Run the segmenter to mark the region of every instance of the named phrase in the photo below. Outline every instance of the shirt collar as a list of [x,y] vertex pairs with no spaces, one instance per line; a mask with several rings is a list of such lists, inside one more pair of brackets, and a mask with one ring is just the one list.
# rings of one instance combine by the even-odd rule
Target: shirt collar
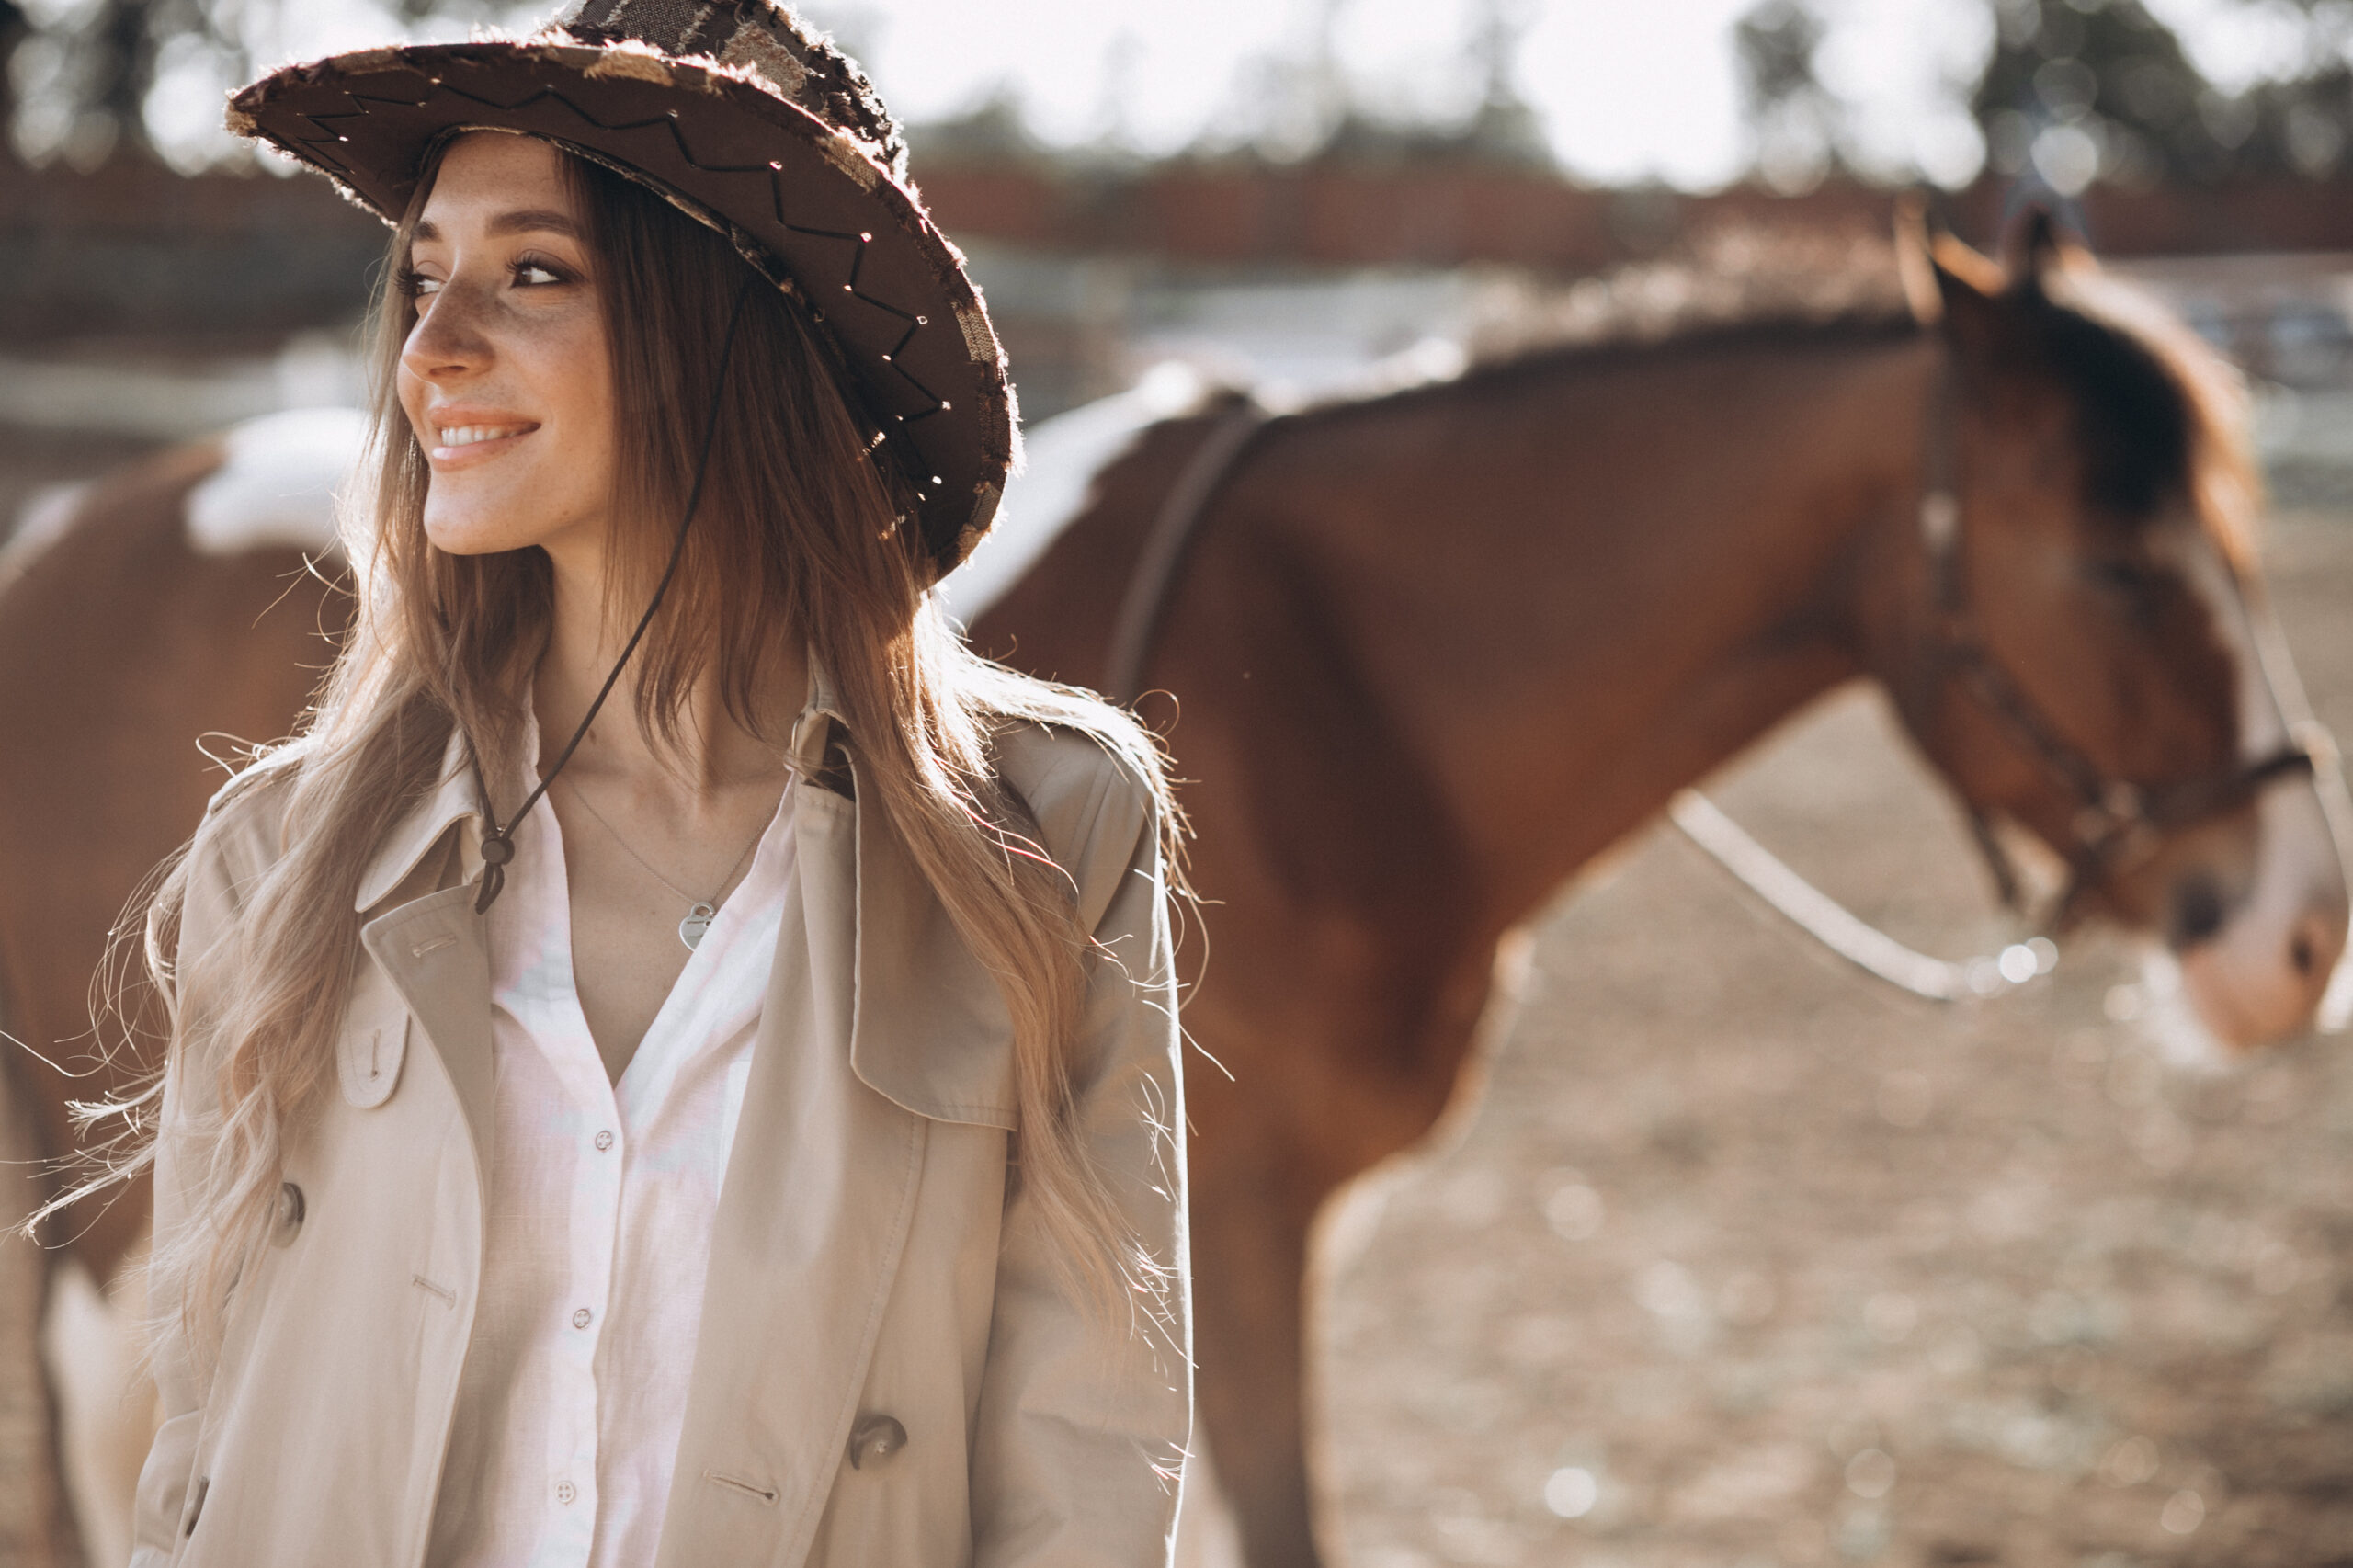
[[[363,874],[355,899],[355,910],[363,913],[375,906],[399,887],[454,825],[464,824],[468,879],[479,874],[480,806],[462,733],[453,729],[445,751],[439,784],[397,823]],[[794,768],[807,775],[821,771],[832,724],[843,724],[835,684],[813,651],[809,654],[810,695],[790,731],[790,754]]]

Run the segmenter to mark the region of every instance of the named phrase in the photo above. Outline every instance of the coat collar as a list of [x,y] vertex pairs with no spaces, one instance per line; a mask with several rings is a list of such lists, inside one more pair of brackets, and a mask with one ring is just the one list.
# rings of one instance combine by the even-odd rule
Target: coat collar
[[[438,784],[397,823],[362,874],[355,897],[354,911],[365,913],[380,904],[404,882],[453,827],[462,824],[461,863],[468,882],[480,875],[481,812],[462,733],[454,729],[447,744]],[[813,652],[809,656],[811,688],[809,699],[791,728],[788,755],[795,769],[809,777],[824,770],[833,725],[847,727],[841,717],[835,685]]]
[[[1017,1121],[1011,1020],[994,979],[970,950],[884,812],[861,809],[857,749],[835,739],[847,736],[835,685],[813,655],[811,697],[790,731],[790,759],[802,780],[832,799],[796,814],[815,986],[825,994],[845,1050],[861,1081],[900,1107],[929,1119],[1013,1128]],[[355,904],[361,913],[376,910],[403,887],[453,828],[461,834],[458,883],[470,885],[481,876],[481,812],[462,740],[452,734],[438,787],[397,823],[362,878]],[[469,945],[482,946],[480,931],[460,920]],[[459,1033],[445,1028],[436,1037],[447,1051]],[[398,981],[409,966],[388,959]],[[453,920],[464,901],[444,901]]]
[[466,824],[465,865],[478,869],[480,835],[478,805],[461,734],[453,730],[445,751],[440,781],[435,790],[420,801],[394,826],[362,875],[353,903],[356,911],[364,914],[387,899],[412,873],[454,824]]

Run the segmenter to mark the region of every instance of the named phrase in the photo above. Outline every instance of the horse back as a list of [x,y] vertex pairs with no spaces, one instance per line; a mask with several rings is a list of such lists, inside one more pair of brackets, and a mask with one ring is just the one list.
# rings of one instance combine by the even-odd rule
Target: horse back
[[[189,492],[222,465],[220,441],[174,447],[94,485],[58,530],[0,553],[0,997],[10,1031],[29,1049],[7,1051],[9,1085],[33,1102],[45,1155],[56,1160],[76,1146],[66,1103],[114,1095],[153,1067],[152,1028],[93,1029],[94,984],[119,919],[194,829],[236,743],[274,740],[290,731],[344,626],[343,608],[291,547],[211,555],[193,548],[187,525]],[[144,1222],[143,1194],[63,1226],[100,1279]]]

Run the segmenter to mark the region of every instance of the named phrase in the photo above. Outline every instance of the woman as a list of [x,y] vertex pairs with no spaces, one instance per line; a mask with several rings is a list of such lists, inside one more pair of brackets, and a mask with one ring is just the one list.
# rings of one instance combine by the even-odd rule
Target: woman
[[556,31],[525,41],[366,52],[279,72],[235,97],[231,122],[317,165],[398,225],[380,324],[379,452],[354,631],[307,731],[225,787],[156,904],[148,948],[174,1018],[154,1157],[163,1423],[139,1488],[139,1564],[1165,1562],[1189,1417],[1181,1120],[1162,854],[1168,811],[1150,745],[1109,709],[977,661],[948,631],[926,593],[984,530],[1013,453],[1011,396],[982,303],[904,184],[900,139],[854,66],[767,1],[595,0]]

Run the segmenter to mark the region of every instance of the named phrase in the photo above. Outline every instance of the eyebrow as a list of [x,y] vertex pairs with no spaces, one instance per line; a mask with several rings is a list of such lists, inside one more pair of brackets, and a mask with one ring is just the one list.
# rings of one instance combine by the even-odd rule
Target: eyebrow
[[[575,239],[582,238],[580,226],[574,219],[561,211],[546,209],[521,209],[503,212],[490,220],[485,229],[490,235],[507,235],[536,233],[553,233]],[[423,241],[438,241],[443,237],[438,227],[427,221],[419,222],[414,232],[414,238]]]

